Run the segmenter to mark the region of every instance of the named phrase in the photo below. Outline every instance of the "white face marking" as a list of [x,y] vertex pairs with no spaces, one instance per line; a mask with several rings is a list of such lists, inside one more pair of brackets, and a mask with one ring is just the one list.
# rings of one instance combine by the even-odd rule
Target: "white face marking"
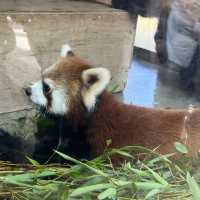
[[66,106],[67,100],[66,90],[60,86],[55,84],[56,83],[52,80],[47,78],[43,81],[50,87],[50,91],[49,93],[51,101],[52,102],[48,102],[48,98],[44,95],[42,81],[39,81],[32,86],[31,89],[31,94],[30,98],[33,102],[34,103],[38,105],[47,107],[48,105],[48,111],[55,114],[66,114],[67,110],[67,104]]
[[43,90],[42,81],[39,81],[37,82],[31,86],[31,94],[30,98],[32,102],[38,105],[43,106],[47,106],[47,100],[43,93]]
[[52,100],[50,110],[50,112],[57,114],[66,114],[67,110],[66,102],[67,104],[66,94],[64,90],[65,89],[59,88],[52,90],[52,97],[51,95]]
[[67,110],[66,106],[67,100],[66,95],[67,97],[65,90],[60,85],[56,85],[56,83],[52,80],[47,78],[43,80],[45,81],[44,82],[48,84],[50,86],[51,90],[51,105],[49,109],[49,110],[51,113],[60,114],[65,114]]

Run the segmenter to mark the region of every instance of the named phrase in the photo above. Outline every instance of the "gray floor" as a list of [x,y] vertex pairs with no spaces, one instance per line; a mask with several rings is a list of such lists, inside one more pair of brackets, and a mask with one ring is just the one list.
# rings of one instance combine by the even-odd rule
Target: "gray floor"
[[198,106],[200,105],[200,101],[196,98],[195,94],[193,95],[187,93],[187,92],[180,88],[180,84],[178,80],[178,74],[174,72],[170,72],[163,67],[155,64],[152,64],[134,57],[129,73],[128,80],[126,88],[121,96],[124,102],[132,104],[145,106],[150,107],[169,107],[182,108],[186,108],[190,105]]

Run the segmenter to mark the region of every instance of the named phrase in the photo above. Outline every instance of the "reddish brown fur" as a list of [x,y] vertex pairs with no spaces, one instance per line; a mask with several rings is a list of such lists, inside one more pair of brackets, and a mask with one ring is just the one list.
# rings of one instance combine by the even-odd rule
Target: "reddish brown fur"
[[[111,147],[122,147],[128,145],[142,145],[151,149],[153,149],[159,146],[158,151],[163,154],[174,152],[174,142],[179,141],[186,143],[189,148],[191,154],[197,153],[200,146],[200,109],[195,109],[191,115],[185,110],[161,109],[147,108],[130,105],[126,105],[115,100],[111,95],[104,93],[102,96],[101,101],[96,111],[93,115],[92,124],[87,134],[89,142],[92,147],[94,155],[98,155],[103,152],[106,146],[106,140],[111,139],[112,141]],[[183,123],[186,115],[188,119],[186,124]],[[188,138],[186,139],[186,132],[188,130]]]
[[[106,141],[111,139],[112,143],[110,147],[122,147],[128,145],[142,145],[151,149],[153,149],[159,146],[158,151],[164,154],[169,153],[174,151],[174,142],[179,141],[186,143],[189,148],[191,154],[198,152],[200,144],[200,110],[195,108],[191,114],[186,110],[164,109],[145,108],[132,105],[126,105],[116,100],[112,95],[105,92],[99,97],[99,101],[96,105],[95,110],[88,114],[82,103],[81,90],[84,86],[81,79],[81,73],[86,69],[90,68],[90,66],[75,56],[66,58],[58,64],[56,69],[50,73],[47,74],[48,78],[51,78],[58,83],[61,81],[65,81],[69,90],[70,98],[70,109],[68,114],[67,112],[67,120],[72,119],[75,128],[81,127],[82,125],[87,126],[86,133],[87,140],[91,146],[92,154],[94,156],[101,155],[106,147]],[[185,125],[185,116],[189,117],[188,118]]]

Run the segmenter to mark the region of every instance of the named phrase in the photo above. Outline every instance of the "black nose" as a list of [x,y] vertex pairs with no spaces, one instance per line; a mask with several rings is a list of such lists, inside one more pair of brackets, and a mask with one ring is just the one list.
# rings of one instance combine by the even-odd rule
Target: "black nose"
[[25,93],[27,96],[31,96],[31,89],[32,88],[28,87],[24,89]]

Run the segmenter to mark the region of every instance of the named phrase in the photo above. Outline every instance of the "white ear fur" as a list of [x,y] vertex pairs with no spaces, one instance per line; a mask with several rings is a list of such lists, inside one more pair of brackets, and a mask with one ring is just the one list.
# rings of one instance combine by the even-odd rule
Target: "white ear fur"
[[71,47],[67,44],[63,45],[62,44],[61,51],[61,57],[64,58],[68,55],[69,52],[73,52],[72,51]]
[[[89,111],[93,109],[95,107],[96,101],[96,97],[102,93],[105,89],[108,84],[109,84],[111,76],[109,70],[108,70],[105,68],[93,68],[83,71],[82,76],[82,78],[84,85],[82,92],[82,95],[83,101],[85,105]],[[88,80],[89,81],[91,77],[96,77],[96,80],[93,84],[92,82],[89,86]]]

